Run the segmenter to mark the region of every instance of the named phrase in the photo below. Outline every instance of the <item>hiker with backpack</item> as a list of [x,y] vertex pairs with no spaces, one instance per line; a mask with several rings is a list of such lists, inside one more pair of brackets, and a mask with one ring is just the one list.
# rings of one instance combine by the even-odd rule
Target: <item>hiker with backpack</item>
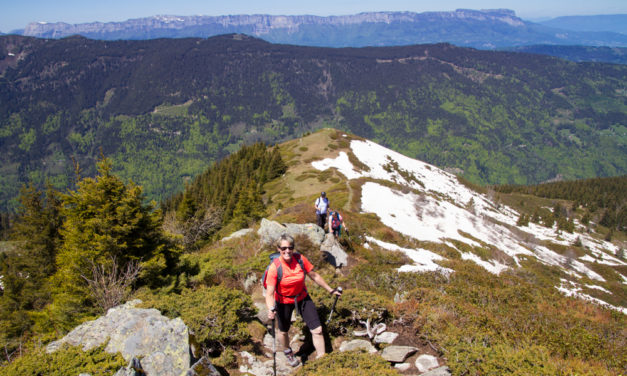
[[329,205],[329,201],[327,197],[325,192],[321,192],[321,196],[316,199],[315,204],[317,223],[318,226],[324,229],[326,221]]
[[332,232],[336,239],[339,239],[339,236],[341,236],[341,230],[343,227],[347,233],[348,229],[341,214],[336,210],[329,209],[329,222],[328,220],[329,231]]
[[326,282],[323,277],[314,271],[314,267],[306,257],[294,251],[294,240],[291,236],[284,234],[277,240],[278,257],[274,258],[266,271],[263,281],[264,287],[266,287],[266,304],[269,310],[268,319],[273,320],[277,319],[278,329],[275,335],[284,351],[288,364],[294,367],[300,363],[289,346],[289,338],[288,334],[291,324],[292,312],[296,309],[311,332],[313,344],[318,358],[322,357],[325,353],[325,344],[320,320],[317,313],[316,307],[306,290],[305,277],[309,276],[314,282],[331,294],[341,296],[341,289],[333,289]]

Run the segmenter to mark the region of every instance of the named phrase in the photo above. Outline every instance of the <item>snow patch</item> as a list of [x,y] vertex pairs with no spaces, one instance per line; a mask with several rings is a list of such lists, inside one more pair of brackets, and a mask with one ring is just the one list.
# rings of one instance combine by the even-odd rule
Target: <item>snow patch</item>
[[403,248],[391,243],[381,241],[369,236],[366,236],[367,241],[375,244],[382,248],[389,250],[402,252],[415,263],[411,265],[404,265],[397,269],[400,272],[421,272],[436,271],[448,276],[454,271],[451,269],[443,267],[435,263],[435,261],[440,261],[445,260],[445,258],[433,252],[423,249],[413,249]]
[[591,263],[595,263],[604,264],[610,266],[618,266],[625,265],[625,263],[618,259],[608,255],[604,253],[598,254],[594,254],[601,257],[599,259],[595,258],[588,254],[579,258],[579,260]]
[[478,256],[472,253],[461,253],[462,260],[470,260],[481,266],[488,271],[492,273],[497,275],[508,268],[508,266],[500,263],[494,260],[490,262],[483,260]]
[[312,162],[312,166],[317,169],[323,171],[330,168],[336,168],[349,179],[355,179],[359,178],[363,175],[354,169],[352,163],[349,161],[348,156],[345,152],[340,152],[339,156],[334,159],[328,158],[320,161]]
[[614,306],[597,298],[588,295],[581,292],[582,288],[575,283],[574,282],[561,279],[561,284],[557,289],[565,295],[575,297],[595,303],[608,308],[622,312],[623,314],[627,314],[627,308]]
[[610,291],[600,286],[586,284],[585,287],[592,289],[596,289],[604,292],[608,294],[613,294]]

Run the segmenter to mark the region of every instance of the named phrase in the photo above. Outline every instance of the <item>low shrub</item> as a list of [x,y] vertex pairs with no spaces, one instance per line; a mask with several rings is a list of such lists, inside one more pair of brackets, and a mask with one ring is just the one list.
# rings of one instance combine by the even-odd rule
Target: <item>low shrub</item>
[[237,366],[237,362],[236,351],[229,347],[222,352],[219,357],[212,359],[212,363],[216,366],[221,367],[226,369],[233,368]]
[[346,352],[335,352],[327,355],[321,358],[307,363],[295,374],[298,376],[334,376],[336,375],[349,376],[376,375],[381,376],[396,376],[400,374],[390,366],[389,362],[378,356],[363,352],[351,351]]
[[176,294],[163,295],[159,294],[145,293],[137,297],[145,301],[141,306],[159,309],[165,315],[172,318],[180,316],[193,334],[197,342],[212,352],[220,351],[229,345],[240,344],[249,340],[248,324],[253,320],[256,310],[250,296],[240,291],[229,288],[223,285],[208,287],[203,287],[196,290],[185,289],[180,295]]
[[47,353],[44,348],[40,347],[15,360],[11,363],[4,367],[0,367],[0,375],[31,375],[62,376],[84,374],[89,374],[94,376],[114,374],[119,368],[126,366],[126,362],[120,354],[111,354],[104,351],[107,343],[88,351],[83,351],[80,346],[71,346],[65,345],[57,351],[52,353]]
[[487,346],[481,343],[470,343],[460,342],[447,350],[448,365],[454,375],[510,375],[514,376],[533,375],[559,375],[557,368],[551,361],[549,352],[546,348],[538,346],[530,346],[519,349],[503,344],[492,346]]

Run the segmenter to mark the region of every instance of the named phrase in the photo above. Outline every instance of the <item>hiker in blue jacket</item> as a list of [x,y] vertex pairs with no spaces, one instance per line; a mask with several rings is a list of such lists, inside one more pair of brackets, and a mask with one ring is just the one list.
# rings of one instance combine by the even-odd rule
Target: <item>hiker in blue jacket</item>
[[327,197],[325,192],[321,192],[321,196],[316,199],[315,204],[317,223],[318,226],[324,229],[325,223],[326,223],[327,215],[329,207],[329,201]]

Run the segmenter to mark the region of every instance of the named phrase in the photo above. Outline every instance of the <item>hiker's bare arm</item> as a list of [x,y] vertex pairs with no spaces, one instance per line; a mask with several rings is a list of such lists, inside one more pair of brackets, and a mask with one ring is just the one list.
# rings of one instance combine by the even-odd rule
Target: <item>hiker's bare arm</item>
[[323,277],[318,274],[318,273],[314,271],[310,271],[310,272],[306,274],[317,284],[325,289],[328,292],[338,295],[342,294],[336,290],[330,287],[326,282]]
[[265,298],[267,307],[268,309],[268,317],[270,320],[274,319],[275,315],[275,311],[274,313],[273,309],[275,306],[274,294],[276,286],[274,285],[268,285]]

